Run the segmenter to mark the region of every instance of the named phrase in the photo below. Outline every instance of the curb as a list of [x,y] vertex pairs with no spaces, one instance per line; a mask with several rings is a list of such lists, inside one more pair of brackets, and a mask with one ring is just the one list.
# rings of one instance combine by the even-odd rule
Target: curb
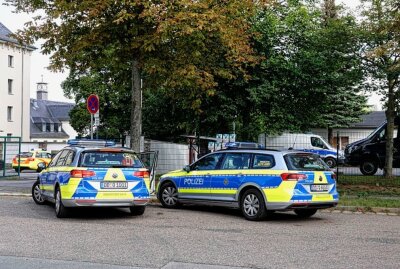
[[[372,207],[367,207],[347,206],[335,206],[337,207],[326,209],[320,210],[324,212],[334,213],[357,214],[372,214],[381,215],[400,216],[400,208],[394,208]],[[27,197],[33,196],[29,193],[13,192],[0,192],[0,196]],[[149,204],[156,205],[160,205],[160,203],[155,196],[151,196]]]

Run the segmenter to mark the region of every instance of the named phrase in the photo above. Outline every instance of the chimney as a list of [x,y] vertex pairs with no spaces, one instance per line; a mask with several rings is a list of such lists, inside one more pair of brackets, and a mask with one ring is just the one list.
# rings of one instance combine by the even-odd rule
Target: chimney
[[48,83],[43,82],[43,75],[42,77],[42,81],[37,83],[37,100],[48,100]]

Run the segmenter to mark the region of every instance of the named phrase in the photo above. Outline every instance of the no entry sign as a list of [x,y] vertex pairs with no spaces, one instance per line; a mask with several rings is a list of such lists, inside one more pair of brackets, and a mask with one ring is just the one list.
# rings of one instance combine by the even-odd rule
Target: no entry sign
[[91,94],[87,99],[87,107],[88,111],[92,114],[96,114],[98,112],[99,108],[99,99],[97,95]]

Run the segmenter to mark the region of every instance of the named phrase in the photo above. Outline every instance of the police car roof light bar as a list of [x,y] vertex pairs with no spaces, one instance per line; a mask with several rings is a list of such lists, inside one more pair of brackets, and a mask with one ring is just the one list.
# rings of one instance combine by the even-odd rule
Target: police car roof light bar
[[113,141],[105,140],[98,140],[80,139],[72,139],[68,140],[67,144],[71,146],[88,147],[111,147],[116,145],[117,144]]
[[257,143],[251,142],[229,142],[225,144],[225,147],[228,149],[264,149],[266,148],[262,145]]

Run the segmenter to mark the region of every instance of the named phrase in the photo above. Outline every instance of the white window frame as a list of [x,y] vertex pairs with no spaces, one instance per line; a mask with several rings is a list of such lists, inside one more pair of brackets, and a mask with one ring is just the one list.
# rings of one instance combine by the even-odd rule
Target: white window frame
[[12,106],[8,106],[7,109],[7,118],[8,122],[12,122],[13,107]]

